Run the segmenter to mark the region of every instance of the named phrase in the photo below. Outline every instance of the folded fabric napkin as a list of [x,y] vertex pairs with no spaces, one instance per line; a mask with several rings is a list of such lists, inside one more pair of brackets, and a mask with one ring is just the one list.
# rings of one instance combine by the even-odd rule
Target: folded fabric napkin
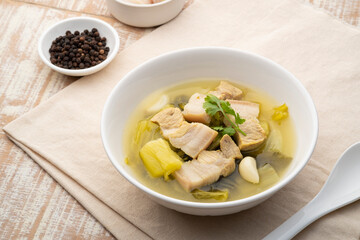
[[[157,29],[119,54],[113,63],[99,73],[80,79],[25,115],[7,125],[4,129],[8,136],[51,175],[111,232],[118,238],[129,239],[259,239],[275,228],[311,200],[320,189],[337,159],[348,146],[359,139],[360,133],[360,43],[360,30],[340,22],[319,11],[294,0],[221,0],[197,0],[192,5],[171,22]],[[293,73],[303,83],[310,93],[318,110],[320,129],[318,142],[314,154],[306,167],[296,178],[273,197],[256,207],[233,215],[214,217],[199,217],[179,213],[156,204],[123,178],[110,163],[104,151],[100,136],[100,120],[103,107],[107,97],[112,89],[125,73],[146,60],[168,51],[195,46],[227,46],[253,52],[269,58],[282,65]],[[300,233],[299,237],[313,239],[358,239],[360,234],[360,201],[322,218]]]

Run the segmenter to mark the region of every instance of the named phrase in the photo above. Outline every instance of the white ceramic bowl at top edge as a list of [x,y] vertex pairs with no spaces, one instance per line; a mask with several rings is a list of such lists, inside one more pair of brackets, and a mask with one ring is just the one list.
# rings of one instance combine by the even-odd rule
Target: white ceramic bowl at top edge
[[[54,70],[60,73],[71,76],[84,76],[92,74],[102,69],[110,63],[114,59],[118,52],[120,44],[119,37],[116,31],[112,26],[105,22],[101,20],[95,18],[85,17],[77,17],[73,18],[69,18],[61,21],[55,24],[46,30],[42,35],[39,40],[38,47],[38,52],[41,58],[45,64]],[[80,69],[67,69],[59,67],[55,65],[50,62],[50,55],[49,50],[51,46],[53,40],[60,36],[64,36],[66,31],[69,30],[73,33],[76,31],[82,32],[87,28],[90,32],[92,28],[97,28],[99,32],[101,37],[107,37],[107,44],[106,46],[110,48],[107,58],[99,64],[88,68]]]
[[[254,206],[266,200],[291,181],[304,167],[310,158],[316,144],[318,132],[318,119],[314,104],[308,92],[298,79],[280,65],[264,57],[251,53],[229,48],[217,47],[201,47],[180,50],[162,55],[149,60],[132,70],[122,78],[113,90],[107,100],[102,114],[101,125],[101,134],[104,147],[109,159],[118,171],[131,183],[149,195],[152,199],[166,207],[182,212],[195,215],[223,215],[238,212]],[[205,203],[185,201],[166,196],[148,188],[139,182],[129,167],[125,163],[123,149],[118,146],[123,146],[123,131],[132,112],[143,99],[156,90],[174,85],[195,78],[216,78],[225,79],[258,89],[267,93],[279,102],[286,102],[289,108],[290,115],[294,122],[296,134],[296,150],[292,161],[286,173],[279,182],[272,187],[260,193],[250,197],[233,201],[214,203]]]
[[106,0],[108,8],[112,15],[120,21],[128,25],[138,27],[152,27],[160,25],[165,23],[173,19],[180,13],[184,6],[186,0],[166,0],[159,3],[151,4],[138,4],[125,1],[121,0]]

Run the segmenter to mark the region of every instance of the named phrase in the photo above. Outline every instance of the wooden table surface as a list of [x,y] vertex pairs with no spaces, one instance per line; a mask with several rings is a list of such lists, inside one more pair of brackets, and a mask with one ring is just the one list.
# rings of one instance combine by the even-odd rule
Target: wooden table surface
[[[81,16],[88,16],[101,19],[112,25],[118,32],[121,44],[120,51],[146,34],[150,33],[153,29],[143,29],[127,26],[119,22],[111,16],[107,8],[105,0],[88,1],[68,0],[0,0],[0,21],[2,25],[0,44],[0,128],[33,108],[76,80],[76,78],[64,76],[53,71],[43,64],[37,53],[37,42],[40,35],[49,27],[60,20],[70,17]],[[18,148],[0,130],[0,239],[113,239],[114,237],[75,200],[28,156]],[[298,0],[309,3],[346,23],[358,26],[360,25],[360,0]]]

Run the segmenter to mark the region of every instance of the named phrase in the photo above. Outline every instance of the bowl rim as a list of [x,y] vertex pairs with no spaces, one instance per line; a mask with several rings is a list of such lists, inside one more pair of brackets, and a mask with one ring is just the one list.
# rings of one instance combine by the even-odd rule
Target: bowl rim
[[141,8],[153,8],[158,6],[167,4],[169,2],[174,1],[176,0],[165,0],[161,2],[157,3],[149,4],[141,4],[133,3],[122,0],[113,0],[116,2],[130,7]]
[[[54,70],[63,74],[73,76],[79,76],[86,75],[90,72],[94,73],[100,70],[108,64],[114,59],[118,52],[120,44],[119,37],[115,29],[109,24],[102,20],[96,18],[90,17],[86,17],[80,16],[82,17],[73,17],[62,20],[58,22],[46,29],[39,39],[38,44],[38,54],[45,64]],[[67,69],[59,67],[51,63],[49,59],[46,58],[42,48],[45,38],[49,33],[52,30],[65,23],[79,20],[83,20],[91,22],[96,22],[106,27],[111,32],[115,39],[115,41],[113,49],[110,49],[111,52],[104,61],[97,65],[84,69]]]
[[[263,56],[250,52],[228,47],[211,47],[198,47],[186,48],[165,53],[150,59],[134,68],[124,75],[114,88],[112,90],[107,99],[103,109],[100,125],[101,129],[101,137],[105,151],[110,161],[123,177],[124,177],[131,183],[151,196],[171,204],[174,204],[186,207],[204,209],[231,208],[237,206],[259,201],[268,198],[282,188],[297,176],[300,171],[304,168],[310,159],[316,145],[319,130],[318,117],[315,105],[309,93],[299,80],[291,73],[279,64]],[[231,201],[212,203],[194,202],[178,199],[161,194],[145,186],[125,171],[120,164],[112,154],[107,140],[105,134],[105,121],[109,106],[117,91],[128,81],[129,77],[142,68],[152,64],[160,59],[170,57],[178,54],[192,52],[192,54],[197,54],[194,52],[207,52],[209,51],[218,52],[224,51],[246,55],[255,58],[257,58],[277,68],[285,73],[293,83],[302,93],[306,102],[309,106],[313,117],[313,122],[315,131],[310,144],[310,149],[303,158],[304,160],[291,172],[286,176],[281,178],[281,180],[273,186],[264,191],[246,198],[239,199]]]

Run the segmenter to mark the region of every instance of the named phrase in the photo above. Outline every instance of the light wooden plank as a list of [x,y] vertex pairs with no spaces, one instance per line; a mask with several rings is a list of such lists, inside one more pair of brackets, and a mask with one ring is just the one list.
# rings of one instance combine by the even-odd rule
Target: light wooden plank
[[360,24],[360,1],[358,0],[303,0],[301,1],[307,2],[313,5],[317,8],[319,8],[323,10],[329,14],[347,23],[355,26],[359,26]]
[[[0,128],[20,116],[76,80],[76,78],[67,77],[52,71],[42,63],[37,53],[37,38],[49,26],[64,18],[83,15],[94,16],[104,20],[114,26],[119,34],[122,49],[151,31],[151,29],[142,29],[134,28],[121,24],[110,16],[106,8],[105,0],[90,1],[68,0],[24,0],[12,1],[0,0],[0,20],[4,26],[0,40]],[[3,132],[0,132],[0,239],[17,239],[22,238],[33,239],[113,239],[112,235],[98,222],[60,186],[26,155],[6,138]],[[353,25],[359,26],[360,10],[360,0],[299,0],[304,2],[308,2],[341,20]]]
[[46,6],[55,9],[72,11],[90,14],[100,16],[106,16],[110,17],[111,15],[108,9],[107,10],[106,1],[104,0],[88,1],[82,0],[18,0],[16,1],[30,3],[40,6]]
[[[113,239],[112,235],[84,209],[59,185],[19,149],[6,138],[3,132],[0,132],[0,239],[36,238],[41,239],[71,239],[75,237],[83,239]],[[42,32],[51,25],[65,18],[83,15],[77,12],[59,10],[27,3],[0,1],[0,21],[7,27],[3,29],[0,41],[0,121],[1,127],[23,114],[76,80],[76,78],[67,77],[53,71],[43,64],[37,53],[37,41]],[[106,17],[98,17],[114,26],[119,35],[122,49],[152,30],[133,28],[122,24],[112,18]]]

